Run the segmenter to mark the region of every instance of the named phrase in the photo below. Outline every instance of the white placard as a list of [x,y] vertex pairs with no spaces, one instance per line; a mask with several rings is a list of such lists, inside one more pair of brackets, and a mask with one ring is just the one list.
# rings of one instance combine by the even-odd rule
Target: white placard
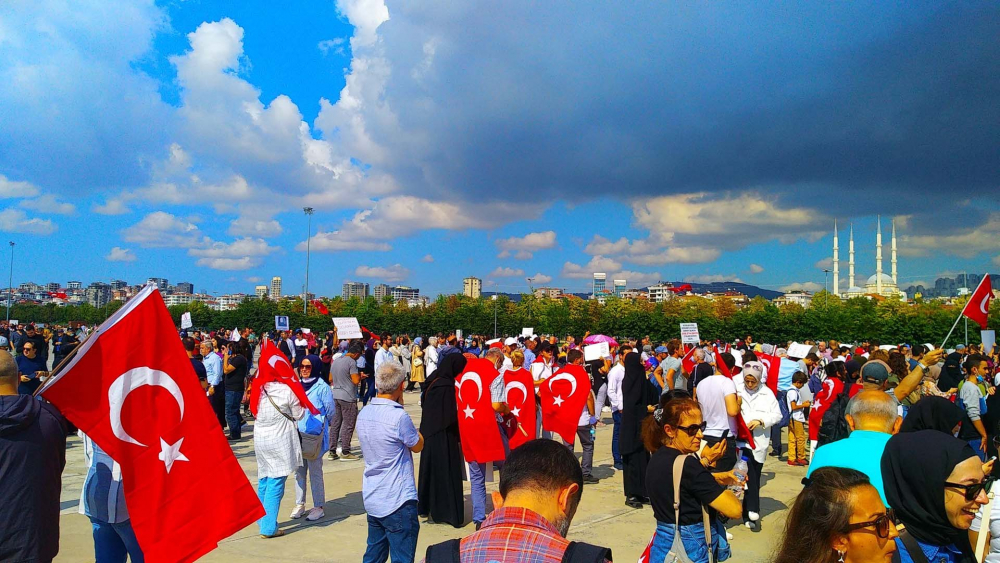
[[19,321],[15,319],[11,319],[9,322],[9,325],[12,326],[17,326],[19,325]]
[[610,348],[608,342],[601,342],[601,343],[585,346],[583,350],[584,352],[584,361],[591,361],[600,359],[610,356]]
[[337,330],[337,337],[342,340],[347,339],[355,339],[363,337],[358,320],[353,317],[333,317],[332,319]]
[[275,329],[279,331],[288,331],[290,325],[288,316],[275,316]]
[[982,345],[981,352],[987,354],[991,352],[996,342],[996,337],[995,330],[981,330],[981,337]]
[[792,343],[787,350],[787,356],[803,359],[810,353],[815,353],[819,350],[815,346],[811,346],[807,344]]
[[234,327],[233,331],[231,333],[229,340],[233,342],[237,342],[241,340],[241,335],[238,329],[239,328]]
[[184,312],[181,317],[181,329],[185,329],[190,328],[193,326],[192,320],[190,312]]
[[682,343],[687,344],[696,344],[700,343],[700,337],[697,323],[680,323],[681,337]]
[[532,337],[534,334],[533,330],[534,331],[533,327],[523,327],[522,330],[521,336],[524,337]]

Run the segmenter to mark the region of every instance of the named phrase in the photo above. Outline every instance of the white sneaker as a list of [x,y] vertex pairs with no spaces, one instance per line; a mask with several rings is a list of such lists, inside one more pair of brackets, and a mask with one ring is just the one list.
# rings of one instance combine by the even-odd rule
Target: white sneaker
[[751,521],[755,522],[759,521],[760,517],[759,513],[754,512],[750,511],[752,512],[748,512],[748,516]]
[[305,513],[305,509],[304,504],[296,504],[293,510],[290,515],[290,518],[294,519],[298,519],[302,517]]
[[612,412],[612,411],[611,407],[607,406],[605,406],[602,408],[602,412],[606,412],[608,413]]
[[728,531],[727,530],[726,535],[728,541],[732,541],[733,539],[733,535]]
[[306,517],[306,521],[315,521],[320,519],[325,516],[324,507],[313,507],[308,513]]

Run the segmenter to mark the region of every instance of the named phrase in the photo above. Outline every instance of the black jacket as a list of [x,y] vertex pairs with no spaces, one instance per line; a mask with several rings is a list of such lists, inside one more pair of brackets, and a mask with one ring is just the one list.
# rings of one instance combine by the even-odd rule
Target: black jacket
[[34,562],[52,560],[59,551],[59,523],[61,474],[65,465],[66,429],[62,416],[55,407],[27,395],[0,396],[0,500],[0,561]]

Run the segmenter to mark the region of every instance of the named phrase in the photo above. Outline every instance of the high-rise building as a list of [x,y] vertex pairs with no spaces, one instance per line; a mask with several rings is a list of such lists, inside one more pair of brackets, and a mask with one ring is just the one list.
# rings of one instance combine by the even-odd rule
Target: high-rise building
[[46,291],[53,292],[57,292],[60,288],[60,284],[55,282],[51,282],[51,283],[46,284],[45,289],[46,287]]
[[102,282],[93,282],[84,292],[85,299],[87,303],[96,308],[103,307],[109,303],[111,299],[112,291],[110,286]]
[[481,296],[482,284],[482,279],[475,277],[468,277],[463,279],[463,293],[465,297],[478,298]]
[[178,282],[176,285],[176,291],[181,293],[185,293],[194,294],[194,284],[189,282]]
[[534,288],[534,296],[539,299],[547,298],[552,299],[558,298],[559,296],[564,294],[564,290],[560,288],[546,287]]
[[623,279],[613,279],[614,289],[614,294],[618,297],[622,297],[622,293],[626,290],[627,280]]
[[396,286],[391,288],[390,289],[390,294],[394,302],[395,301],[404,300],[419,299],[419,289],[406,286]]
[[268,295],[268,285],[255,285],[255,294],[258,299],[262,299]]
[[593,273],[593,293],[595,298],[596,298],[606,293],[606,273]]
[[346,300],[352,297],[356,297],[362,300],[366,299],[369,295],[369,284],[362,282],[345,282],[342,287],[342,298]]
[[390,295],[391,287],[383,283],[375,286],[373,290],[373,295],[376,300],[380,302],[387,296]]
[[282,277],[276,276],[272,278],[270,284],[270,292],[269,297],[273,300],[280,300],[282,296]]
[[112,280],[110,283],[112,290],[120,290],[124,289],[128,287],[128,282],[121,280]]
[[72,290],[78,290],[82,289],[82,282],[78,281],[69,281],[67,284],[67,289]]
[[169,286],[167,278],[162,278],[150,277],[147,281],[148,284],[155,284],[160,291],[166,291]]

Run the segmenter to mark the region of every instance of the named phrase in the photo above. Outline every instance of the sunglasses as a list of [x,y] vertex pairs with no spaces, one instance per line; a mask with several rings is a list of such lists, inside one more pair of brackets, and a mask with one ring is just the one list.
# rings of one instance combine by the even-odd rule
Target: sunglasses
[[973,501],[979,496],[980,492],[989,493],[991,487],[995,479],[991,476],[980,483],[976,483],[967,485],[948,482],[944,483],[945,487],[964,489],[964,497],[966,501]]
[[302,369],[312,369],[312,365],[308,364],[301,364],[300,367]]
[[29,347],[25,346],[24,348],[23,346],[23,351],[27,352],[29,351],[33,351],[34,349],[33,347]]
[[893,509],[889,509],[886,513],[880,515],[873,521],[851,524],[847,526],[845,533],[849,533],[856,530],[874,527],[876,535],[881,539],[888,539],[890,532],[890,526],[898,523]]
[[677,429],[684,432],[689,435],[696,435],[699,431],[704,432],[707,427],[707,422],[703,421],[702,423],[694,425],[684,426],[678,426]]

